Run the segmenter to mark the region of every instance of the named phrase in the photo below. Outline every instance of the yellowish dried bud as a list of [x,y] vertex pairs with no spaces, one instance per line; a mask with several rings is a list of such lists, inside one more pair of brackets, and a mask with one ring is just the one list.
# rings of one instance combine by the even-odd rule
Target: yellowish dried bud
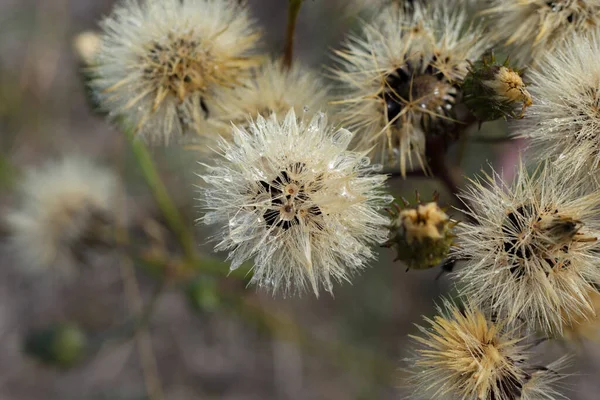
[[462,89],[464,93],[464,101],[474,115],[481,121],[490,121],[502,118],[522,118],[527,107],[533,104],[532,97],[526,88],[526,83],[522,80],[523,71],[510,67],[508,58],[503,64],[497,63],[493,54],[483,56],[481,60],[471,63],[468,73],[463,82]]
[[531,94],[526,90],[525,85],[519,73],[511,68],[504,66],[500,66],[491,80],[483,81],[484,85],[494,90],[498,99],[502,101],[519,102],[523,103],[523,109],[533,104]]
[[94,60],[99,51],[101,44],[101,38],[99,33],[91,31],[85,31],[75,36],[73,40],[73,48],[80,61],[86,65],[90,65],[94,64]]
[[409,209],[403,210],[400,214],[401,225],[405,233],[407,243],[412,244],[415,240],[420,243],[428,239],[442,239],[442,231],[449,218],[440,208],[435,202],[431,202],[425,205],[418,205],[416,209]]
[[392,232],[390,240],[386,243],[386,247],[393,247],[397,252],[397,260],[404,262],[408,269],[426,269],[431,268],[442,262],[447,256],[453,241],[452,228],[456,225],[439,206],[435,200],[426,204],[419,204],[411,207],[408,202],[404,201],[405,209],[396,204],[396,210],[392,211],[393,221],[390,227]]

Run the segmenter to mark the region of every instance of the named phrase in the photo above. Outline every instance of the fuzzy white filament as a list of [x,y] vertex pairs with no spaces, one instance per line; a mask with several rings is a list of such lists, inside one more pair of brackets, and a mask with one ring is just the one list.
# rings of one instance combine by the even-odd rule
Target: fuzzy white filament
[[245,7],[233,0],[123,0],[113,11],[111,15],[102,22],[104,32],[101,50],[95,60],[96,64],[92,86],[102,107],[114,117],[124,117],[127,123],[134,127],[138,135],[151,142],[166,143],[185,132],[202,130],[205,118],[210,114],[211,97],[220,90],[238,85],[258,61],[255,55],[259,34]]
[[579,317],[588,315],[592,309],[589,293],[594,290],[594,284],[600,281],[600,268],[597,261],[600,196],[591,191],[586,180],[571,177],[567,171],[562,171],[547,165],[541,165],[535,173],[528,173],[521,164],[515,183],[506,184],[497,173],[473,181],[463,196],[470,206],[467,212],[473,219],[473,223],[462,223],[457,226],[457,246],[454,254],[467,262],[457,273],[466,297],[479,307],[490,307],[492,312],[519,323],[526,322],[533,328],[538,328],[550,335],[561,334],[564,325]]
[[115,219],[117,180],[110,171],[100,168],[81,158],[67,158],[61,161],[49,164],[42,169],[32,169],[28,171],[21,185],[21,203],[19,207],[9,212],[6,217],[11,229],[11,244],[23,267],[37,272],[52,269],[61,273],[69,274],[89,249],[98,245],[102,246],[107,234],[107,228]]
[[246,129],[233,127],[233,143],[221,139],[219,147],[223,158],[200,176],[206,184],[200,188],[200,201],[207,212],[199,221],[208,224],[218,224],[222,232],[216,236],[216,250],[228,251],[232,269],[239,267],[244,261],[254,259],[254,282],[275,292],[304,292],[308,287],[318,296],[320,287],[331,293],[333,281],[349,280],[351,276],[365,267],[367,261],[376,257],[371,245],[385,242],[387,235],[386,226],[388,219],[379,213],[381,207],[393,198],[383,193],[386,176],[372,173],[382,166],[372,165],[364,153],[351,152],[346,149],[353,135],[345,129],[335,131],[327,123],[327,117],[319,112],[311,121],[299,120],[292,108],[281,123],[273,113],[268,120],[260,116]]
[[530,90],[533,97],[533,104],[526,114],[526,118],[520,121],[517,126],[517,134],[531,139],[538,151],[539,159],[557,159],[562,164],[568,163],[564,168],[596,170],[600,164],[600,65],[598,61],[600,54],[600,35],[596,34],[589,36],[583,36],[572,41],[563,49],[550,54],[540,63],[539,68],[531,72],[529,76],[533,83]]
[[407,169],[416,167],[425,168],[425,145],[427,138],[433,135],[443,135],[452,128],[455,118],[454,108],[460,95],[456,85],[466,76],[469,60],[477,60],[486,48],[487,42],[481,28],[469,23],[468,15],[462,4],[452,2],[427,6],[416,3],[411,10],[395,5],[387,7],[369,23],[363,24],[361,35],[348,37],[344,49],[336,52],[337,67],[333,70],[334,78],[340,83],[340,91],[334,103],[338,105],[338,113],[342,123],[357,132],[355,143],[358,149],[373,149],[373,155],[379,161],[399,164],[402,175],[406,174]]

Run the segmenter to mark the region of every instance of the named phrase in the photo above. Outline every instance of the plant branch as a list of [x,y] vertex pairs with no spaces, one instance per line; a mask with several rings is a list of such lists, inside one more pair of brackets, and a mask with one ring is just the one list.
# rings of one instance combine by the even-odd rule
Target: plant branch
[[133,153],[141,169],[147,184],[150,188],[156,202],[170,227],[176,235],[181,245],[185,255],[190,260],[195,260],[196,254],[193,237],[179,211],[172,200],[157,170],[145,144],[141,141],[136,139],[131,130],[126,130],[126,134],[130,142]]
[[283,62],[284,68],[288,69],[291,67],[293,58],[294,41],[296,24],[298,15],[303,2],[303,0],[289,0],[288,15],[287,25],[286,30],[286,38],[284,54],[284,58]]

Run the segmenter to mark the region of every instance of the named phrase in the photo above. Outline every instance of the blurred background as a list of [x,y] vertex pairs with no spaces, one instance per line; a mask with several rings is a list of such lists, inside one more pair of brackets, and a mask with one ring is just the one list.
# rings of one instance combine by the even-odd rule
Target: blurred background
[[[26,333],[62,321],[74,322],[94,338],[128,320],[141,303],[151,302],[156,280],[151,270],[128,265],[117,256],[91,264],[67,284],[47,276],[33,277],[21,274],[9,250],[0,248],[0,400],[71,400],[306,399],[402,399],[403,358],[408,355],[408,334],[415,333],[414,323],[421,322],[421,315],[432,315],[438,297],[451,291],[451,283],[446,274],[436,280],[440,269],[406,272],[402,265],[392,262],[394,252],[381,248],[379,260],[351,283],[334,287],[335,298],[324,293],[318,300],[308,293],[300,298],[273,297],[247,286],[244,277],[198,279],[211,285],[192,285],[181,279],[162,291],[147,328],[130,340],[103,341],[81,364],[68,370],[45,366],[22,353]],[[72,49],[73,36],[82,31],[97,29],[97,22],[111,11],[113,0],[0,0],[0,212],[16,204],[14,192],[24,168],[74,153],[110,166],[122,176],[127,196],[127,220],[161,219],[152,197],[141,176],[125,138],[103,118],[93,114],[87,101],[78,60]],[[318,70],[330,62],[330,52],[358,22],[341,11],[344,0],[306,0],[298,20],[296,56]],[[175,146],[150,149],[165,182],[190,225],[204,254],[212,253],[206,238],[212,233],[193,226],[201,211],[193,205],[197,154]],[[524,142],[503,140],[508,129],[505,123],[485,124],[471,135],[489,135],[494,141],[469,141],[461,155],[455,148],[448,157],[462,157],[452,174],[469,176],[491,166],[510,171]],[[573,400],[597,399],[600,392],[600,346],[586,344],[575,360],[574,373],[565,383],[565,394]],[[282,52],[287,13],[285,0],[249,0],[250,7],[266,32],[266,43],[273,55]],[[394,179],[389,182],[391,193],[412,198],[415,188],[426,198],[439,189],[443,204],[452,205],[452,197],[435,181],[424,178]],[[535,351],[551,358],[566,351],[562,344],[541,344]],[[220,265],[221,253],[209,261]]]

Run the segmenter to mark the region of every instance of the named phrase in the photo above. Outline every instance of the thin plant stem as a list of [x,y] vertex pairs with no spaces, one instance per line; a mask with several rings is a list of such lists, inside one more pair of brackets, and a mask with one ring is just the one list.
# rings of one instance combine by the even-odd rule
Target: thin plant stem
[[147,184],[150,188],[156,202],[170,227],[176,235],[187,259],[192,260],[196,260],[196,254],[193,237],[179,211],[169,195],[167,189],[162,181],[158,172],[145,144],[141,141],[136,139],[131,130],[125,130],[131,145],[133,153],[141,169]]
[[[135,275],[135,271],[131,260],[126,253],[121,255],[121,274],[127,301],[130,310],[135,315],[134,332],[138,346],[140,359],[146,387],[147,394],[150,400],[163,400],[164,396],[159,372],[149,333],[146,328],[156,304],[164,287],[165,283],[161,282],[157,287],[148,306],[144,307],[137,279]],[[116,241],[122,245],[127,245],[130,239],[125,224],[126,217],[125,194],[121,186],[120,197],[121,210],[119,217],[121,223],[117,225],[116,236]],[[104,341],[100,340],[94,348],[98,350]],[[134,143],[133,134],[128,133],[128,137]],[[120,157],[122,162],[121,166],[124,170],[124,157]],[[120,329],[121,334],[126,329]],[[132,336],[127,335],[128,338]]]
[[292,65],[294,46],[295,31],[297,19],[303,0],[289,0],[288,15],[287,25],[286,30],[286,38],[283,64],[284,68],[289,69]]

